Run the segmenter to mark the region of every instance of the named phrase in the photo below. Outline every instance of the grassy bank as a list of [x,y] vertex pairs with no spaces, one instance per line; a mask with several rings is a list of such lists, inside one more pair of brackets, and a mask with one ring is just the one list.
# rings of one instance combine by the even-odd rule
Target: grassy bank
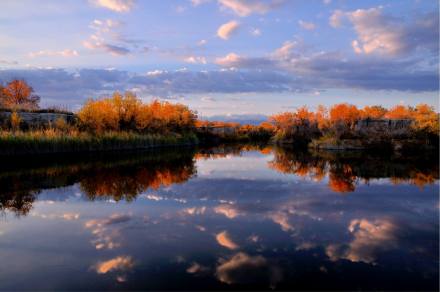
[[52,129],[47,130],[29,131],[24,132],[20,131],[13,132],[7,131],[0,132],[0,155],[12,155],[35,154],[83,152],[122,150],[145,149],[159,147],[183,145],[194,145],[198,143],[197,136],[191,133],[187,134],[177,134],[173,133],[163,134],[140,134],[132,132],[106,132],[98,135],[86,132],[70,131],[66,133]]

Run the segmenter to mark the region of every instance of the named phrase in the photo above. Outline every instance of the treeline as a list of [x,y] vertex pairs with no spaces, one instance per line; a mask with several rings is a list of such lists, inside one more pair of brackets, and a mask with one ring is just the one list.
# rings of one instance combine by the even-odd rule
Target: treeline
[[112,97],[97,99],[91,99],[87,101],[77,114],[80,127],[87,130],[100,133],[104,131],[133,131],[141,133],[167,133],[172,132],[177,133],[194,131],[197,118],[196,113],[183,104],[172,104],[168,102],[162,102],[155,100],[149,103],[144,103],[131,92],[127,92],[123,94],[115,92]]
[[44,111],[44,113],[53,113],[52,118],[44,120],[43,116],[36,117],[36,120],[29,120],[29,116],[26,112],[39,112],[39,97],[33,95],[33,90],[24,80],[14,80],[0,88],[0,109],[4,109],[0,113],[0,154],[8,155],[44,153],[97,151],[116,150],[142,149],[161,146],[186,145],[198,143],[195,131],[197,115],[185,105],[159,101],[155,100],[149,103],[144,103],[134,94],[130,92],[122,93],[116,92],[111,96],[98,99],[89,99],[75,115],[66,115],[66,111]]
[[[412,138],[422,139],[429,143],[433,143],[437,144],[438,140],[439,124],[439,114],[435,112],[433,108],[425,104],[420,104],[414,107],[398,105],[388,110],[381,106],[367,106],[360,109],[353,105],[345,103],[341,104],[337,104],[329,108],[319,105],[316,111],[311,111],[305,106],[298,109],[292,112],[286,112],[274,115],[269,118],[270,122],[274,127],[274,137],[275,141],[288,143],[293,143],[297,142],[308,143],[313,140],[321,139],[321,141],[331,140],[335,141],[360,139],[369,140],[387,140],[397,138]],[[359,123],[362,119],[365,123]]]
[[[390,109],[379,106],[368,106],[361,108],[345,103],[335,105],[329,108],[320,105],[314,112],[303,106],[292,112],[285,112],[271,116],[268,120],[258,125],[243,125],[236,123],[199,121],[196,112],[181,104],[176,104],[155,100],[146,104],[132,92],[121,93],[117,92],[110,96],[97,99],[89,99],[70,121],[63,116],[42,126],[24,122],[20,111],[38,111],[40,98],[33,93],[33,89],[23,80],[14,80],[6,84],[0,86],[0,107],[8,110],[12,114],[6,115],[0,113],[0,120],[2,128],[0,132],[0,147],[7,148],[13,146],[17,150],[19,145],[29,145],[38,152],[47,147],[57,152],[59,148],[100,150],[130,148],[129,141],[133,141],[133,148],[146,147],[152,145],[203,142],[261,142],[270,140],[276,143],[297,144],[318,148],[339,149],[364,149],[372,146],[382,148],[390,146],[397,149],[400,144],[428,145],[438,148],[439,124],[439,115],[431,106],[420,104],[414,107],[398,105]],[[37,143],[42,144],[36,148]]]
[[[76,114],[77,118],[74,123],[66,124],[65,120],[56,121],[51,125],[54,129],[65,130],[76,130],[91,132],[95,134],[99,134],[107,132],[127,132],[146,133],[150,134],[157,133],[182,133],[194,131],[197,119],[196,113],[184,105],[155,100],[149,103],[142,102],[134,93],[130,92],[121,93],[116,92],[111,96],[98,99],[89,99]],[[10,118],[9,125],[12,129],[18,130],[22,128],[20,116],[15,113],[20,111],[39,112],[39,96],[33,94],[34,90],[23,80],[14,80],[4,85],[0,85],[0,109],[7,110],[13,112]],[[51,109],[43,112],[55,113],[62,112]]]

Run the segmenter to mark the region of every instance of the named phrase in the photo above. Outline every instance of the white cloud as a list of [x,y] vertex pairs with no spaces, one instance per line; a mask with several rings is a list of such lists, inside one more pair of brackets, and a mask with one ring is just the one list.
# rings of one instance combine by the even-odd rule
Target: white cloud
[[216,239],[218,243],[220,245],[232,250],[237,249],[240,247],[231,239],[229,233],[228,235],[227,231],[222,231],[216,235]]
[[[117,30],[119,28],[123,25],[121,22],[110,19],[102,20],[98,20],[96,19],[88,26],[96,32],[91,34],[87,40],[83,41],[83,46],[88,49],[94,50],[99,49],[106,52],[116,56],[126,55],[130,53],[131,51],[127,46],[119,41],[121,39],[120,35]],[[109,37],[113,42],[117,42],[117,44],[108,42]]]
[[211,1],[212,0],[191,0],[191,4],[194,6],[198,6],[204,4],[205,4]]
[[208,272],[209,270],[209,268],[199,264],[200,263],[194,262],[193,262],[190,267],[189,266],[186,270],[186,272],[190,274],[194,274]]
[[273,9],[279,6],[285,2],[285,0],[217,0],[223,9],[228,9],[232,11],[236,14],[242,17],[252,14],[256,13],[260,14],[264,14]]
[[207,61],[205,57],[197,56],[189,56],[184,58],[184,62],[195,64],[207,64]]
[[316,29],[316,25],[315,24],[311,22],[307,22],[302,20],[299,20],[298,23],[303,29],[310,30],[314,30]]
[[191,215],[202,215],[206,212],[207,208],[204,206],[202,207],[196,207],[186,208],[182,211],[184,214]]
[[179,5],[175,7],[175,11],[178,13],[182,13],[186,11],[186,7],[181,5]]
[[353,40],[352,43],[352,47],[356,54],[362,54],[363,52],[364,51],[360,48],[359,43],[357,40]]
[[252,35],[257,37],[261,35],[261,30],[257,28],[253,29],[252,28],[251,33]]
[[217,31],[217,36],[225,40],[228,40],[233,33],[239,28],[240,24],[236,21],[230,21],[220,26]]
[[199,99],[203,102],[215,102],[216,100],[216,99],[210,96],[204,96]]
[[370,54],[375,53],[393,56],[407,54],[419,48],[426,49],[434,53],[438,54],[438,42],[439,22],[438,15],[433,13],[422,15],[410,23],[398,18],[384,14],[382,6],[368,9],[359,9],[354,11],[344,12],[340,10],[335,10],[330,18],[330,24],[334,27],[340,27],[345,19],[352,23],[358,38],[352,42],[353,50],[358,54]]
[[31,58],[39,57],[44,56],[53,56],[70,57],[74,57],[79,56],[79,54],[76,50],[66,49],[65,50],[59,51],[42,50],[35,52],[31,52],[27,55]]
[[133,8],[135,4],[135,0],[90,0],[90,2],[96,6],[101,7],[117,12],[128,12]]
[[[264,257],[260,256],[251,256],[246,254],[241,251],[233,256],[228,260],[222,263],[217,267],[216,272],[217,277],[220,281],[228,284],[241,283],[258,283],[263,281],[272,282],[277,282],[273,271],[268,270],[268,262]],[[268,277],[273,279],[265,279]]]
[[18,62],[17,61],[13,61],[5,60],[0,59],[0,64],[7,65],[18,65]]
[[348,226],[348,231],[352,234],[354,238],[347,246],[343,246],[336,244],[327,245],[326,252],[327,256],[333,261],[336,261],[340,259],[346,259],[355,262],[375,263],[377,255],[381,252],[389,250],[393,248],[397,245],[397,226],[388,220],[380,219],[372,221],[365,219],[353,219]]
[[243,215],[243,211],[242,213],[236,206],[229,204],[222,204],[220,205],[215,207],[214,209],[215,213],[219,214],[223,214],[225,216],[230,219],[232,219],[240,215]]
[[209,42],[207,40],[203,39],[201,40],[196,44],[199,46],[203,46],[207,44]]
[[230,67],[237,63],[241,60],[241,57],[238,55],[234,53],[230,53],[224,57],[216,58],[216,64],[226,67]]
[[335,28],[339,27],[342,25],[343,19],[345,15],[345,14],[343,11],[339,10],[335,10],[330,17],[329,22],[330,25]]
[[94,40],[90,41],[84,41],[83,43],[84,47],[85,47],[89,49],[101,49],[113,55],[117,56],[126,55],[130,53],[130,50],[126,48],[121,46],[104,43],[102,40]]
[[299,44],[295,41],[287,41],[283,43],[283,44],[280,48],[276,49],[273,55],[275,58],[283,60],[291,58],[293,49]]
[[109,272],[116,271],[127,271],[133,268],[134,266],[134,262],[132,258],[128,256],[119,256],[112,259],[105,261],[97,263],[94,267],[96,272],[99,274],[105,274]]

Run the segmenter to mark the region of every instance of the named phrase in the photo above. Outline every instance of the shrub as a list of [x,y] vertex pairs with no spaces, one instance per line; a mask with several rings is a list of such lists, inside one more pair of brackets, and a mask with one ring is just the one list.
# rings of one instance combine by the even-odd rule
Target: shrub
[[20,127],[22,120],[17,112],[13,112],[11,115],[10,119],[11,127],[14,131],[16,131],[20,129]]

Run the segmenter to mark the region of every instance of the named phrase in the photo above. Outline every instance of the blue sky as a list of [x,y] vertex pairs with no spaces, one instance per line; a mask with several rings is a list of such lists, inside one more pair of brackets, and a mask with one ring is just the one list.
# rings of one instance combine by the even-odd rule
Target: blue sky
[[98,97],[116,90],[133,90],[145,101],[158,98],[187,104],[204,116],[224,114],[270,114],[306,105],[313,109],[318,104],[330,105],[341,102],[349,102],[361,106],[375,104],[390,106],[400,103],[412,105],[422,102],[438,107],[438,78],[439,28],[438,1],[354,1],[332,0],[301,1],[277,0],[198,0],[165,1],[107,0],[23,1],[1,0],[0,5],[0,80],[5,82],[13,78],[26,78],[41,97],[43,106],[58,105],[75,111],[88,97]]

